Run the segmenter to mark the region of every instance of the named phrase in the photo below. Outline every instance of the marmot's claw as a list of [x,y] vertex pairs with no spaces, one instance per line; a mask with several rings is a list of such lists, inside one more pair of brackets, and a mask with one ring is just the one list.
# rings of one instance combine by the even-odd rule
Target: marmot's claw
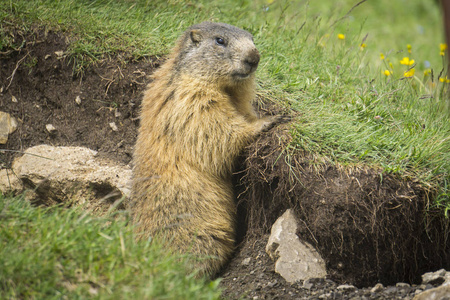
[[290,122],[292,119],[292,117],[288,115],[281,115],[277,117],[276,123],[278,124],[282,124]]
[[266,132],[270,130],[274,127],[278,125],[290,122],[292,120],[291,116],[285,115],[278,115],[280,116],[276,116],[270,117],[271,121],[266,123],[261,131]]

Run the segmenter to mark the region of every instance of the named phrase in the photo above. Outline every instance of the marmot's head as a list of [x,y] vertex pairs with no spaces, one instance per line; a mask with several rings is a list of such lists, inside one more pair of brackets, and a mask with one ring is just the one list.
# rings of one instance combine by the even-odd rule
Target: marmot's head
[[179,52],[176,58],[175,66],[180,73],[190,75],[213,82],[218,82],[226,84],[234,84],[245,81],[251,78],[257,68],[260,59],[260,55],[253,42],[253,37],[249,32],[227,24],[221,23],[204,22],[192,26],[185,32],[178,42],[178,48]]

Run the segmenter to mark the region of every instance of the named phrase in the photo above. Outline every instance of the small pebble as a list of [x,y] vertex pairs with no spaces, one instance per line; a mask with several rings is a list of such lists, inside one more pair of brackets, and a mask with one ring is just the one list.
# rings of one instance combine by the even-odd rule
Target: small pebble
[[321,295],[317,298],[322,299],[329,299],[331,297],[331,293],[327,293],[322,295]]
[[52,133],[56,132],[57,129],[51,124],[47,124],[46,126],[46,130],[50,133]]
[[352,285],[344,284],[345,285],[340,285],[336,288],[339,290],[346,290],[344,291],[355,290],[356,288],[356,287]]
[[303,286],[302,287],[308,290],[309,290],[313,287],[313,283],[308,280],[306,280],[303,282]]
[[251,260],[251,257],[248,257],[244,259],[241,264],[246,266],[250,264]]
[[115,122],[110,122],[109,125],[113,131],[118,131],[118,128]]
[[384,291],[384,293],[388,294],[392,294],[397,292],[398,291],[397,287],[389,286],[391,287],[387,287]]
[[396,287],[403,288],[408,288],[411,286],[407,283],[399,282],[400,283],[396,283]]
[[379,283],[378,283],[369,291],[372,293],[376,293],[382,291],[384,288],[383,284]]

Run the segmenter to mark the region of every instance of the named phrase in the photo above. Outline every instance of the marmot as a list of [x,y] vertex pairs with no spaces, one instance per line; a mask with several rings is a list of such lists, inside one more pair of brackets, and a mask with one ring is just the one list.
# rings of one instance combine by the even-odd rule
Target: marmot
[[203,22],[192,26],[182,35],[165,63],[154,73],[145,93],[141,107],[140,124],[134,155],[132,199],[130,208],[133,220],[141,238],[158,237],[163,239],[172,250],[191,253],[199,256],[198,268],[201,274],[212,276],[217,273],[233,252],[235,240],[236,209],[231,180],[233,165],[241,151],[261,132],[270,128],[285,119],[273,116],[258,118],[251,103],[255,96],[255,84],[254,73],[261,57],[253,42],[253,37],[249,32],[224,23]]

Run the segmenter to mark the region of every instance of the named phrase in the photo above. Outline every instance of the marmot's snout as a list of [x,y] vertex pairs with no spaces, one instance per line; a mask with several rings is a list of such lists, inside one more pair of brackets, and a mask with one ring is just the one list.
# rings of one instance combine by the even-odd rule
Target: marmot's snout
[[260,59],[260,55],[257,49],[255,47],[254,49],[250,51],[247,55],[244,60],[244,63],[250,68],[250,72],[252,72],[256,70],[258,66]]
[[252,73],[256,71],[257,68],[260,60],[260,55],[257,49],[253,47],[242,55],[242,60],[240,61],[238,69],[234,72],[232,73],[233,77],[239,80],[248,78]]

